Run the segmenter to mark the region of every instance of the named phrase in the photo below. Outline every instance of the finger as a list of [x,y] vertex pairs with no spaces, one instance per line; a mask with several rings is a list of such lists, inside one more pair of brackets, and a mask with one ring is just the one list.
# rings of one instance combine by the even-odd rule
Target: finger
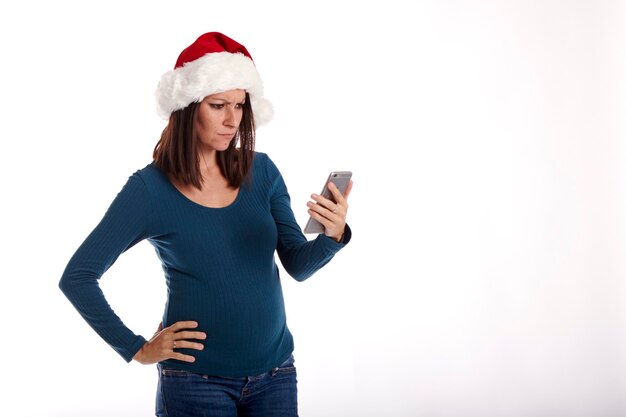
[[344,197],[341,193],[338,188],[334,183],[330,182],[328,187],[332,194],[337,204],[343,204],[345,200],[344,201]]
[[176,332],[174,336],[174,340],[195,339],[199,340],[203,340],[207,338],[206,333],[202,332],[194,331],[178,331],[180,332]]
[[333,225],[333,222],[326,217],[323,216],[315,211],[314,212],[311,208],[308,212],[311,217],[321,223],[324,227],[326,231]]
[[194,321],[179,321],[168,327],[167,329],[171,330],[175,332],[180,331],[178,330],[194,328],[198,327],[198,323]]
[[158,326],[156,331],[154,332],[153,337],[153,338],[160,334],[161,333],[163,329],[163,325],[161,321]]
[[314,200],[320,205],[324,208],[331,212],[336,208],[337,204],[330,200],[320,195],[316,194],[312,194],[311,197]]
[[329,219],[329,220],[333,220],[333,216],[336,215],[339,208],[339,206],[333,203],[331,204],[334,204],[334,208],[332,210],[329,208],[325,207],[319,203],[316,203],[308,202],[307,205],[310,209],[315,211],[321,215]]
[[353,183],[353,182],[354,181],[350,180],[346,189],[343,196],[344,200],[347,200],[350,193],[352,189]]
[[175,346],[173,346],[173,349],[178,349],[185,348],[187,349],[202,350],[204,349],[204,345],[200,343],[192,342],[184,340],[177,340],[179,341],[175,341]]
[[185,362],[191,362],[189,363],[195,362],[195,357],[194,357],[190,355],[186,355],[181,353],[174,352],[174,353],[170,355],[170,359],[174,359],[179,360]]
[[333,183],[329,183],[329,188],[334,198],[338,205],[342,206],[347,209],[348,205],[347,200],[349,196],[353,186],[353,182],[354,181],[350,180],[347,186],[342,195],[337,187]]

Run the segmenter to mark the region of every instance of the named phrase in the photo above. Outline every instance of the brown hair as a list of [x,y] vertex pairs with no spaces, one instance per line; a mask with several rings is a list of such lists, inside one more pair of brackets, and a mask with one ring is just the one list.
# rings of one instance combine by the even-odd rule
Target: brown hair
[[[191,184],[201,190],[202,180],[195,125],[198,108],[201,102],[195,102],[182,109],[172,112],[169,121],[153,151],[153,158],[156,166],[166,173],[184,184]],[[254,156],[255,130],[253,114],[249,95],[246,91],[246,97],[243,107],[243,116],[236,135],[226,150],[217,152],[217,161],[220,170],[232,187],[237,188],[245,181],[251,168]]]

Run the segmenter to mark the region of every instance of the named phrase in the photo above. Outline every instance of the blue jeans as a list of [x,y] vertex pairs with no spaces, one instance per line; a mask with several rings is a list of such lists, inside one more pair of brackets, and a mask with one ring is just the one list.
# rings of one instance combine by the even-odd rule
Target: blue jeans
[[210,416],[221,417],[297,417],[297,382],[293,356],[279,367],[265,373],[255,376],[235,378],[204,375],[168,368],[158,365],[159,375],[156,403],[156,417],[192,417]]

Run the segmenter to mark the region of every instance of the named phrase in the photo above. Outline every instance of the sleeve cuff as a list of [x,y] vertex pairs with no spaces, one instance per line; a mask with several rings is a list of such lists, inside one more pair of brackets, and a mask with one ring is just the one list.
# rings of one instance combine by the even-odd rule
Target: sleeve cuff
[[120,354],[126,361],[126,362],[130,363],[139,350],[144,346],[147,341],[143,336],[139,335],[137,339],[131,348],[126,352],[120,352]]
[[348,224],[346,222],[344,233],[342,239],[339,243],[344,245],[348,244],[351,239],[351,230]]

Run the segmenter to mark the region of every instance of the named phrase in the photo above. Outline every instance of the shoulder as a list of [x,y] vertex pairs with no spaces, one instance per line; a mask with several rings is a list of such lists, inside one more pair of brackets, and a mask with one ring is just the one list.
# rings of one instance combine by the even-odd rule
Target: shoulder
[[137,176],[143,179],[149,180],[156,177],[160,171],[153,162],[149,162],[145,167],[138,169],[131,175],[136,176]]
[[144,167],[136,171],[131,175],[131,179],[134,178],[143,182],[147,189],[152,189],[159,188],[167,185],[168,180],[166,175],[152,162]]
[[277,178],[281,176],[280,172],[278,168],[274,162],[267,153],[260,152],[255,152],[254,160],[253,165],[253,175],[256,177],[260,177],[270,182],[274,182]]
[[282,178],[278,169],[268,154],[261,152],[257,152],[255,151],[251,178],[251,182],[254,187],[261,187],[258,189],[263,189],[268,191],[271,193],[276,188],[276,184],[281,182]]
[[268,155],[266,153],[262,152],[255,151],[254,154],[254,163],[255,165],[260,164],[265,165],[270,159]]
[[119,194],[124,198],[133,201],[150,201],[155,198],[159,198],[167,193],[168,181],[164,173],[152,163],[148,163],[145,167],[138,169],[129,176],[126,183]]
[[265,173],[270,173],[274,171],[278,171],[278,170],[274,162],[267,153],[260,152],[256,152],[255,150],[254,161],[253,165],[255,170],[261,170]]

